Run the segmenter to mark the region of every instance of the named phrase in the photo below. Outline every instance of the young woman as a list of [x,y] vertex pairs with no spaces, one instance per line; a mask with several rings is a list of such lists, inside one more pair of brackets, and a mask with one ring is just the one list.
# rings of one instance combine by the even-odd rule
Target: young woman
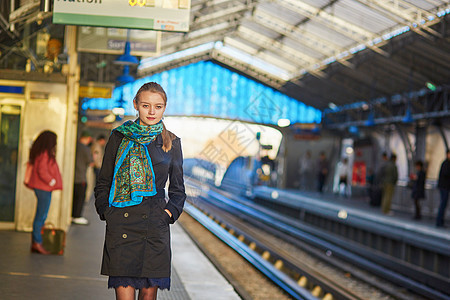
[[[156,299],[157,289],[170,289],[171,256],[169,224],[174,223],[182,212],[186,196],[183,177],[181,144],[179,138],[165,128],[162,119],[167,103],[166,93],[158,83],[150,82],[143,85],[138,91],[133,102],[139,118],[135,121],[128,121],[113,130],[106,146],[102,165],[95,190],[96,208],[101,219],[107,222],[101,274],[109,276],[108,287],[115,289],[117,300],[135,299],[135,290],[139,289],[139,299]],[[169,201],[165,201],[165,186],[168,177],[170,182],[168,189]]]
[[33,224],[32,240],[31,251],[46,255],[50,253],[42,245],[41,229],[45,222],[49,209],[51,201],[51,194],[53,190],[62,190],[62,178],[57,164],[55,159],[57,135],[53,132],[49,131],[43,131],[33,143],[31,149],[28,163],[33,166],[31,175],[27,184],[27,187],[34,189],[37,199],[37,205],[36,212]]

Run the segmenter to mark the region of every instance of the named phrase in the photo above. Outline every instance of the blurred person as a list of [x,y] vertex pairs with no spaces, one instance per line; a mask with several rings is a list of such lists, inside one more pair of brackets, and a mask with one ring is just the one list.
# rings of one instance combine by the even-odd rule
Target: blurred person
[[372,206],[377,207],[381,205],[383,192],[382,181],[384,174],[385,167],[388,161],[388,156],[386,152],[383,152],[381,157],[381,161],[378,168],[377,167],[375,171],[373,170],[372,178],[370,178],[372,182],[371,184],[369,183],[370,194],[369,195],[370,200],[369,204]]
[[346,157],[339,162],[337,166],[338,182],[338,194],[341,196],[348,197],[349,195],[349,182],[348,177],[350,169],[349,170],[348,158]]
[[380,187],[381,189],[382,183],[382,179],[384,176],[385,168],[389,160],[388,155],[386,152],[383,152],[381,157],[381,161],[378,167],[375,172],[374,177],[374,183],[375,185]]
[[33,166],[28,182],[26,182],[27,187],[34,190],[37,200],[36,212],[33,223],[32,240],[31,251],[46,255],[51,254],[42,245],[43,241],[41,231],[47,217],[51,201],[51,194],[53,190],[62,190],[62,178],[55,158],[57,141],[57,135],[51,131],[43,131],[36,139],[33,143],[30,152],[28,163]]
[[445,213],[448,201],[450,189],[450,150],[447,150],[446,155],[446,159],[442,162],[439,174],[438,181],[438,187],[440,191],[440,203],[436,220],[436,227],[444,227]]
[[92,144],[91,148],[93,160],[94,163],[93,168],[95,176],[95,181],[97,181],[98,176],[102,163],[104,152],[104,148],[106,144],[106,139],[104,135],[99,135],[95,141]]
[[319,157],[318,166],[318,191],[323,194],[323,190],[325,182],[329,172],[329,165],[325,155],[325,152],[321,152]]
[[304,190],[308,190],[311,189],[312,185],[312,181],[314,177],[314,166],[312,158],[311,152],[312,151],[308,150],[306,152],[301,158],[299,162],[300,163],[299,167],[300,177],[300,188]]
[[[157,289],[170,289],[171,257],[169,224],[173,224],[182,212],[186,197],[183,176],[183,159],[180,139],[165,128],[162,118],[167,104],[167,95],[161,86],[154,82],[149,82],[140,87],[133,101],[134,107],[138,112],[138,119],[134,121],[127,121],[113,131],[106,146],[104,158],[95,190],[96,208],[101,219],[107,222],[101,274],[109,276],[108,287],[115,289],[116,299],[135,299],[135,290],[139,289],[139,299],[157,299]],[[169,178],[168,196],[169,200],[165,201],[165,186]]]
[[367,194],[368,195],[370,200],[369,204],[372,206],[375,206],[373,201],[372,199],[374,198],[375,182],[375,173],[373,169],[374,168],[369,168],[367,173],[366,176]]
[[89,146],[91,144],[92,140],[91,134],[87,131],[82,131],[81,135],[77,143],[76,149],[75,168],[72,213],[72,223],[79,225],[88,225],[89,221],[82,216],[84,204],[86,199],[87,179],[87,170],[89,166],[93,166],[93,158]]
[[396,155],[392,154],[389,160],[386,164],[383,169],[383,177],[381,178],[381,182],[383,191],[382,194],[381,209],[384,214],[392,214],[391,210],[390,212],[392,198],[395,190],[395,186],[397,182],[398,178],[398,170],[396,164]]
[[425,198],[425,182],[426,174],[424,170],[423,162],[419,160],[415,164],[416,174],[412,174],[411,178],[410,178],[412,182],[412,191],[411,196],[414,201],[415,207],[415,212],[414,219],[419,220],[421,219],[421,207],[420,200]]

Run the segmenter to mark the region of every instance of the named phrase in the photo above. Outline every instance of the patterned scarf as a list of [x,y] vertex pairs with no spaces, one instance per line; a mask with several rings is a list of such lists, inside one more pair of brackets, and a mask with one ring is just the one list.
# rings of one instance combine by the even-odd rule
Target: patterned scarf
[[109,199],[110,206],[121,207],[125,207],[140,204],[144,196],[152,196],[156,194],[156,183],[151,160],[148,151],[147,146],[156,139],[157,135],[161,133],[163,129],[163,124],[161,121],[154,125],[146,126],[142,126],[132,121],[128,121],[115,129],[125,135],[118,149],[115,163],[113,180],[110,192]]

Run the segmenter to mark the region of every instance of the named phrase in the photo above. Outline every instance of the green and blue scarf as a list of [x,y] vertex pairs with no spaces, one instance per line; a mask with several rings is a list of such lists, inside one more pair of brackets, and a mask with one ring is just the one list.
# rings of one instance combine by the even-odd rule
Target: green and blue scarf
[[137,122],[132,121],[128,121],[115,129],[124,135],[116,156],[113,179],[109,197],[109,202],[110,206],[119,207],[125,207],[140,204],[145,196],[152,196],[157,193],[155,177],[151,160],[147,146],[156,139],[157,135],[163,131],[163,124],[161,121],[154,125],[146,126],[142,126],[138,124]]

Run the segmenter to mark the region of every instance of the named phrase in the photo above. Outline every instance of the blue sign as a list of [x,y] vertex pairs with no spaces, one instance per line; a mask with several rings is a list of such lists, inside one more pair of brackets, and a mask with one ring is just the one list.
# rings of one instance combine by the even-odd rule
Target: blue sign
[[0,85],[0,93],[20,94],[24,94],[24,86],[16,86]]

